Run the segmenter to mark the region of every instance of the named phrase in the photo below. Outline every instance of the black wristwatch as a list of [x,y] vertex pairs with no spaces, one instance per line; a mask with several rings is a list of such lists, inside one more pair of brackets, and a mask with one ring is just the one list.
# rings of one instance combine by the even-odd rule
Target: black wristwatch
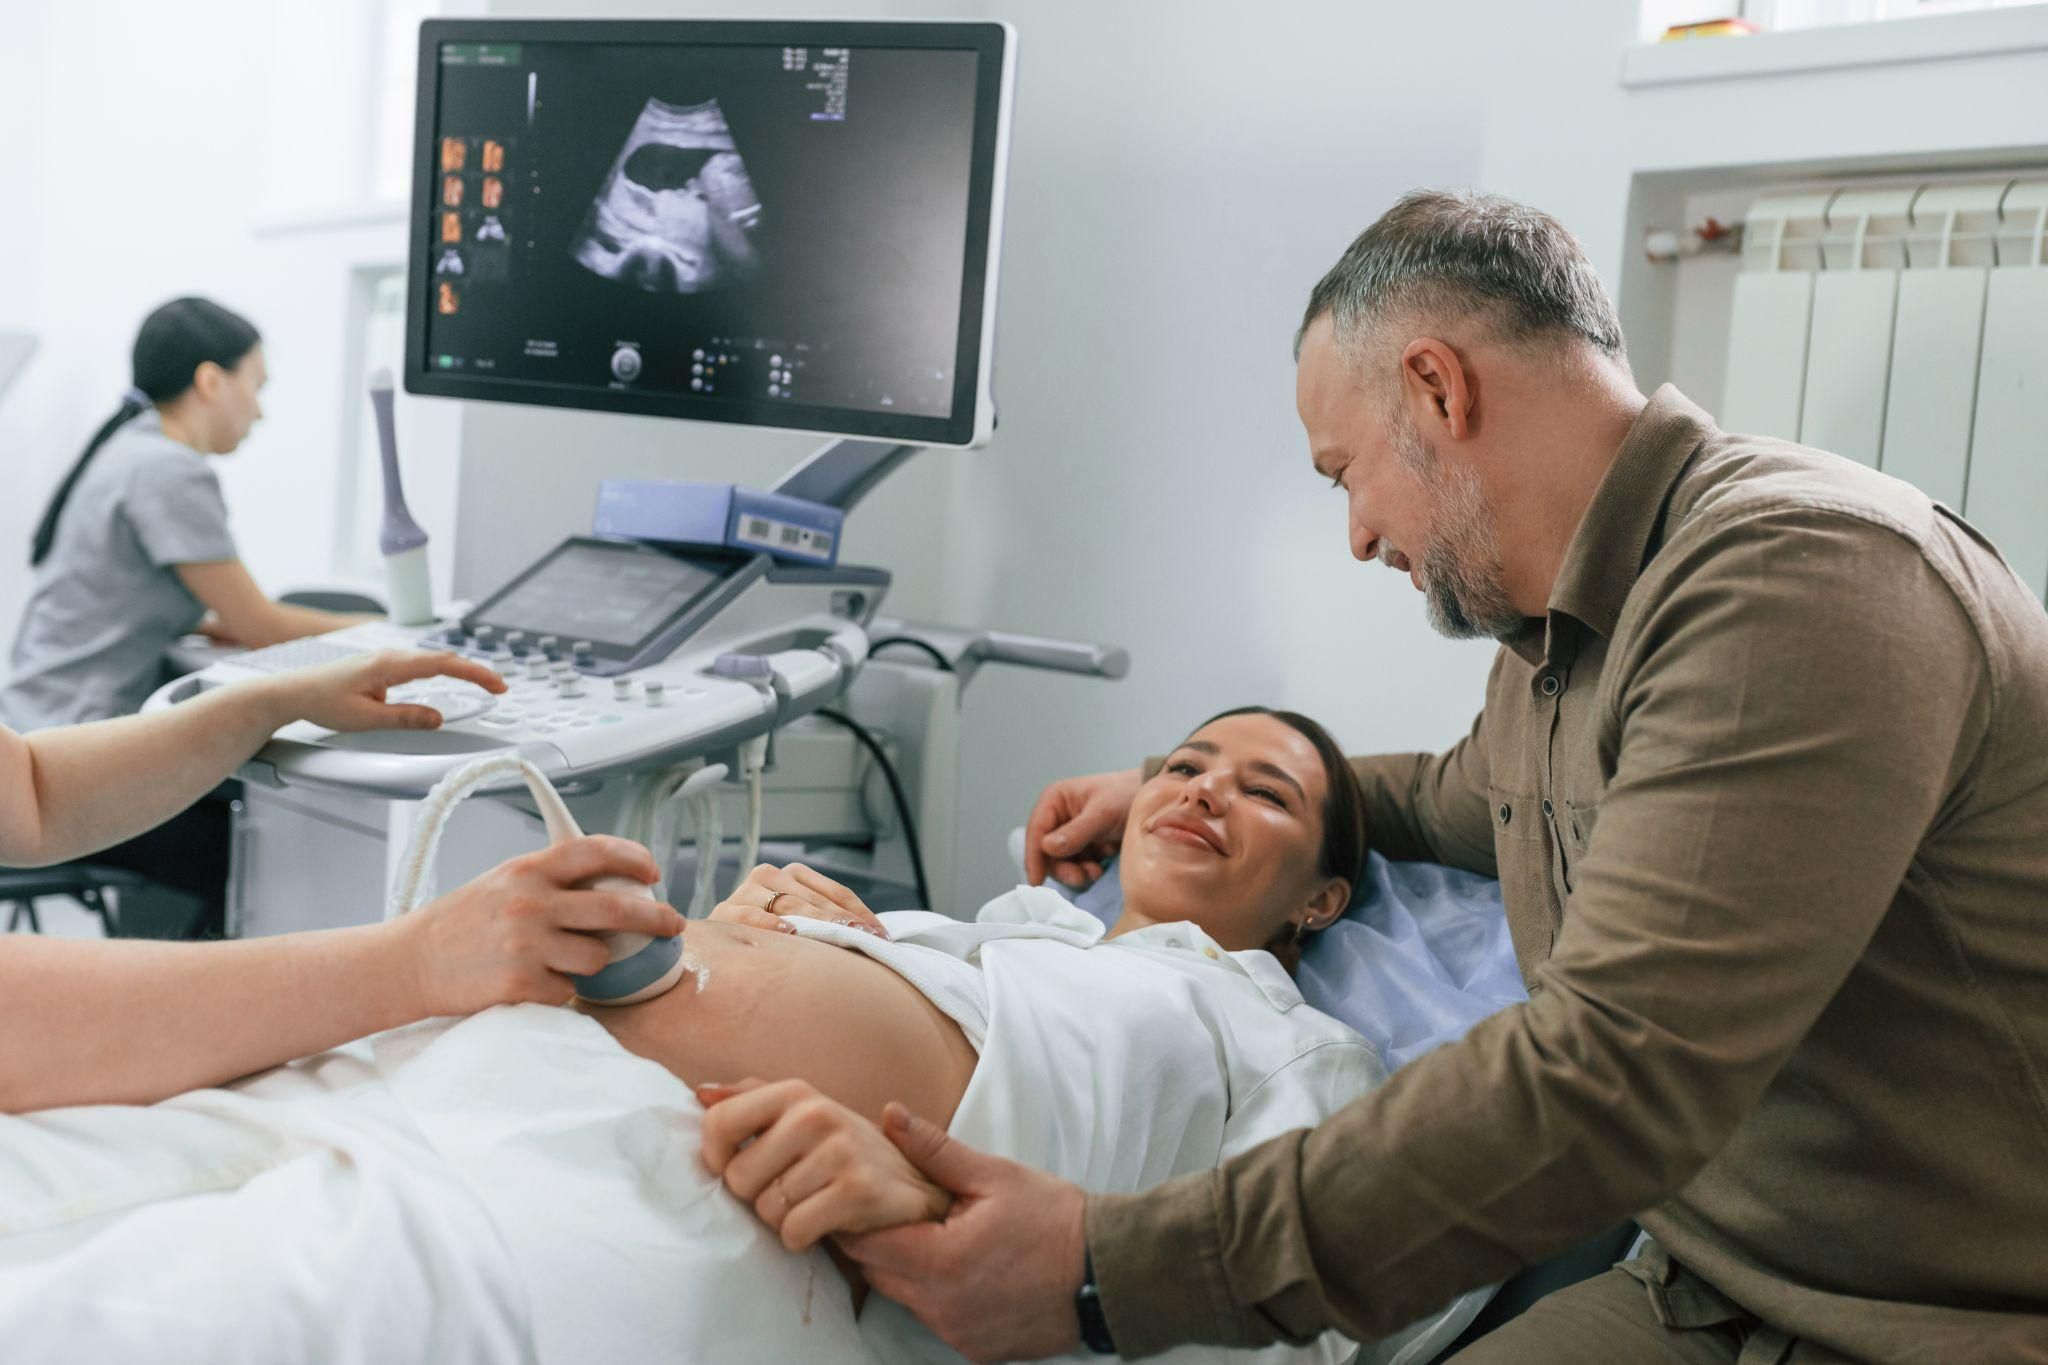
[[1111,1356],[1118,1354],[1103,1310],[1092,1261],[1092,1254],[1084,1250],[1084,1282],[1074,1295],[1081,1341],[1093,1354]]

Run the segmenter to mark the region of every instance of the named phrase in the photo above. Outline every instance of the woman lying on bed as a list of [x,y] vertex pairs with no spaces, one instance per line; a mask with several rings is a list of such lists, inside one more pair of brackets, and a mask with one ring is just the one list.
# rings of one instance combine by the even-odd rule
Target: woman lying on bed
[[[709,922],[687,929],[688,948],[710,973],[702,992],[685,987],[638,1006],[588,1011],[626,1047],[696,1086],[706,1104],[702,1158],[795,1251],[828,1237],[944,1215],[949,1199],[910,1165],[877,1125],[892,1100],[967,1141],[1097,1190],[1137,1191],[1322,1119],[1384,1078],[1378,1055],[1351,1030],[1304,1004],[1289,975],[1302,939],[1342,915],[1366,849],[1361,798],[1342,752],[1319,725],[1298,715],[1255,708],[1215,717],[1176,748],[1133,805],[1122,846],[1123,912],[1112,932],[1047,887],[1020,887],[990,902],[971,924],[920,911],[873,917],[848,890],[806,868],[758,869]],[[1287,1359],[1345,1359],[1350,1344],[1328,1339]],[[918,1335],[892,1303],[868,1308],[901,1318],[900,1352]]]
[[[1312,721],[1252,710],[1218,717],[1187,738],[1134,803],[1122,849],[1123,913],[1113,933],[1049,889],[1018,887],[965,923],[923,911],[872,916],[843,888],[804,869],[759,869],[712,921],[688,925],[685,940],[702,973],[641,1005],[576,1013],[533,1004],[395,1029],[216,1090],[193,1091],[152,1106],[66,1109],[0,1122],[0,1339],[71,1358],[209,1362],[319,1357],[408,1361],[647,1359],[959,1360],[891,1301],[875,1297],[858,1315],[820,1250],[819,1239],[940,1215],[947,1204],[875,1126],[893,1100],[970,1143],[1099,1191],[1137,1191],[1323,1118],[1382,1079],[1380,1059],[1357,1034],[1302,1003],[1283,960],[1344,910],[1365,849],[1360,797],[1340,751]],[[1304,1348],[1272,1347],[1257,1359],[1298,1365],[1349,1358],[1350,1345],[1331,1334]],[[1247,1359],[1192,1347],[1169,1360]],[[773,1235],[725,1192],[735,1191],[781,1234]]]

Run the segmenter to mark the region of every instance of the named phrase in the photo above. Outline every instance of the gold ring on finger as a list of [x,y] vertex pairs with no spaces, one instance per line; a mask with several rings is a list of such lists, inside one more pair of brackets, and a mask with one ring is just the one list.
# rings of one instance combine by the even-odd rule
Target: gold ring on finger
[[766,912],[771,914],[775,913],[775,908],[777,901],[790,893],[784,891],[776,890],[771,892],[763,907]]

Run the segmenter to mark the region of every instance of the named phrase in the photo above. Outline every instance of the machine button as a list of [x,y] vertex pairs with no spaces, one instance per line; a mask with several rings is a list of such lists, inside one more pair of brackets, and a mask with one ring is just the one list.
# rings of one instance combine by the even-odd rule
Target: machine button
[[610,363],[610,369],[615,378],[625,383],[632,383],[641,374],[642,362],[638,349],[630,345],[621,345],[613,352]]
[[633,680],[623,677],[613,679],[612,689],[614,698],[621,701],[629,701],[633,693]]
[[578,719],[570,722],[571,728],[590,728],[594,722],[588,719]]
[[651,707],[655,707],[663,705],[665,701],[665,684],[657,679],[649,679],[643,685],[643,695],[645,704]]
[[550,670],[546,660],[539,652],[529,655],[527,667],[527,676],[531,679],[544,680],[549,676]]
[[623,716],[616,714],[608,714],[599,718],[599,723],[607,725],[620,723],[624,720]]
[[583,692],[581,677],[572,676],[558,681],[558,694],[564,698],[571,698],[581,696]]

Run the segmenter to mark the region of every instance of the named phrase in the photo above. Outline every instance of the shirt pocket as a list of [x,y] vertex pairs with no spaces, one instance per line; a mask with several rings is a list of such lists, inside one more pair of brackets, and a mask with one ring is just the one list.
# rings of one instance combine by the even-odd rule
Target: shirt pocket
[[1489,784],[1487,789],[1490,814],[1497,847],[1540,840],[1542,819],[1541,800],[1534,792],[1526,792],[1496,784]]

